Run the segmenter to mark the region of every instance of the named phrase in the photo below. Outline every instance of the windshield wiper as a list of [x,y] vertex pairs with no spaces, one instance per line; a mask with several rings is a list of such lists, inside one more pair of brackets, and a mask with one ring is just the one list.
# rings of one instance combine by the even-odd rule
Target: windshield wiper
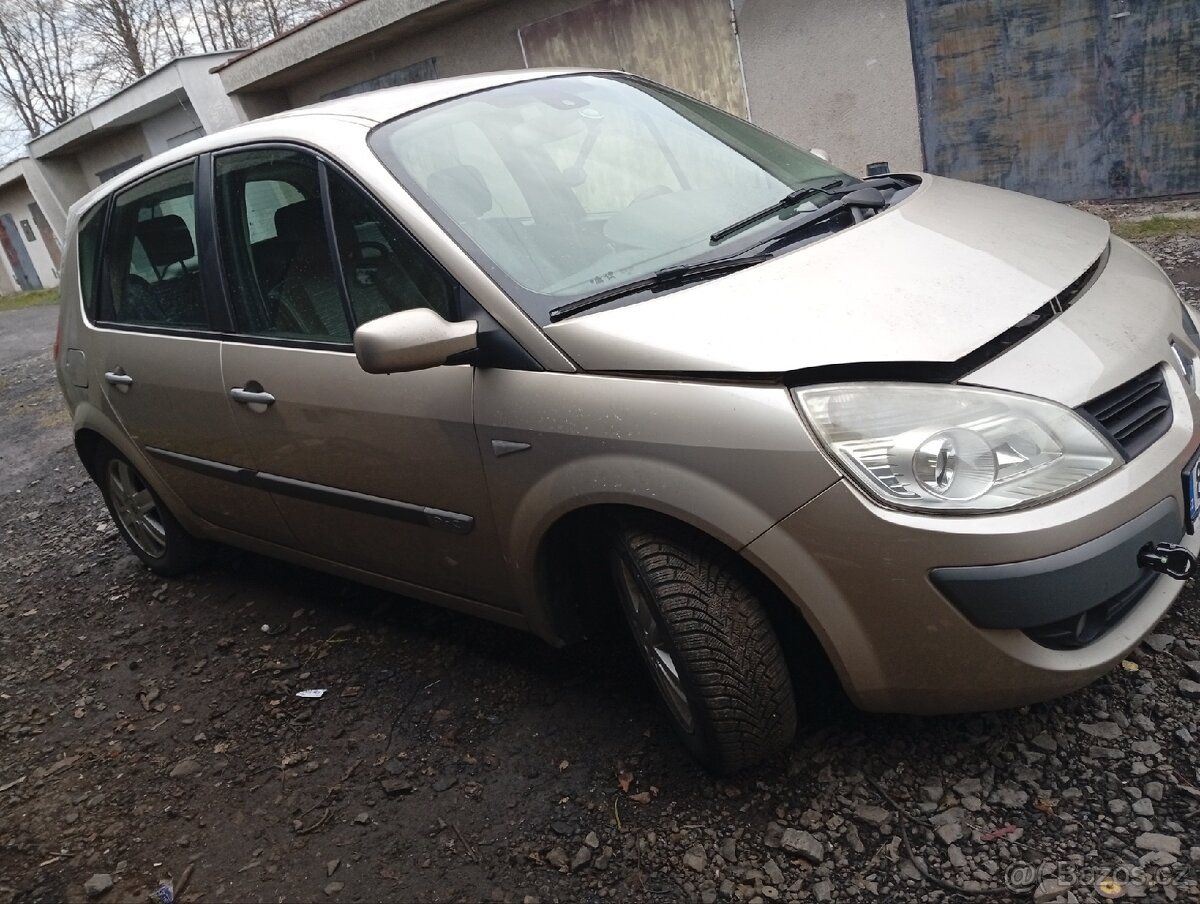
[[875,210],[885,207],[887,203],[883,195],[875,188],[868,186],[855,189],[839,196],[833,201],[815,210],[788,220],[785,228],[753,244],[751,249],[773,244],[800,231],[817,224],[840,212],[853,208],[864,208]]
[[710,235],[710,242],[716,244],[733,235],[776,213],[780,212],[800,203],[818,194],[833,196],[832,190],[842,186],[842,180],[838,180],[819,187],[812,186],[796,189],[775,202],[746,216],[742,219],[718,230]]
[[770,259],[772,255],[764,253],[755,255],[704,260],[663,268],[646,277],[601,291],[555,308],[549,312],[549,321],[556,322],[607,303],[613,300],[643,291],[659,291],[692,282],[737,271]]
[[861,180],[847,178],[837,180],[818,187],[799,188],[773,204],[749,215],[741,220],[717,231],[710,236],[710,242],[716,244],[775,213],[779,213],[817,194],[824,194],[836,200],[811,212],[817,220],[848,207],[865,207],[876,209],[886,206],[886,201],[878,190]]

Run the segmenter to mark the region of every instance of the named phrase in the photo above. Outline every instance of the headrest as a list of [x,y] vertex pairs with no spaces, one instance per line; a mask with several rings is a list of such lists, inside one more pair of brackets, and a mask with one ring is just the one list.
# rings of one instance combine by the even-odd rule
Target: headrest
[[300,201],[277,209],[274,215],[274,223],[277,235],[283,242],[296,244],[317,239],[324,241],[324,230],[323,213],[319,197]]
[[433,200],[455,219],[472,219],[480,216],[492,208],[493,200],[491,193],[478,169],[470,165],[457,165],[433,172],[428,178],[426,188]]
[[195,248],[189,228],[183,218],[173,213],[136,222],[135,235],[151,264],[158,269],[177,263],[189,260],[195,256]]

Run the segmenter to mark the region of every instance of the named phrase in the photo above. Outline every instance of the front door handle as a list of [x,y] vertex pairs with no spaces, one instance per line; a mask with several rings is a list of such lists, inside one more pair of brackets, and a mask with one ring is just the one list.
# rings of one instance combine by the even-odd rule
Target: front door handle
[[132,377],[122,371],[122,368],[117,370],[107,372],[103,375],[108,383],[115,386],[127,386],[132,385],[133,381]]
[[275,402],[275,397],[270,393],[263,391],[255,391],[240,387],[235,387],[230,390],[230,396],[236,401],[243,404],[249,404],[270,405]]

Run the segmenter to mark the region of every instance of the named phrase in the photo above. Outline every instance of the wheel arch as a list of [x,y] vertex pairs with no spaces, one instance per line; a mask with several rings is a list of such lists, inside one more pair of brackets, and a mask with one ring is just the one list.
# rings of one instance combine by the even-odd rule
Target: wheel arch
[[170,511],[173,516],[195,533],[200,530],[189,510],[162,478],[158,471],[128,436],[93,406],[85,403],[76,407],[73,417],[73,440],[79,458],[90,478],[99,485],[100,475],[96,471],[97,455],[104,446],[113,448],[130,461]]
[[699,543],[715,543],[728,553],[764,605],[785,652],[794,683],[813,682],[836,687],[841,684],[827,650],[805,614],[770,577],[725,540],[701,526],[655,508],[624,502],[603,502],[579,506],[559,516],[542,535],[535,561],[538,587],[536,612],[529,614],[531,627],[549,641],[561,646],[584,639],[601,627],[604,619],[617,612],[615,597],[607,595],[612,589],[607,553],[614,524],[623,519],[635,519],[675,534],[692,535]]

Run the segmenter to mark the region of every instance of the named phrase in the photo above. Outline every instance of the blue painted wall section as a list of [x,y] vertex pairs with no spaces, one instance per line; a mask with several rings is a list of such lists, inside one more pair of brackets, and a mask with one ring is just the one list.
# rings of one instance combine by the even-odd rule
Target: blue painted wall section
[[1061,200],[1149,197],[1200,192],[1200,0],[908,0],[925,165],[932,172]]

